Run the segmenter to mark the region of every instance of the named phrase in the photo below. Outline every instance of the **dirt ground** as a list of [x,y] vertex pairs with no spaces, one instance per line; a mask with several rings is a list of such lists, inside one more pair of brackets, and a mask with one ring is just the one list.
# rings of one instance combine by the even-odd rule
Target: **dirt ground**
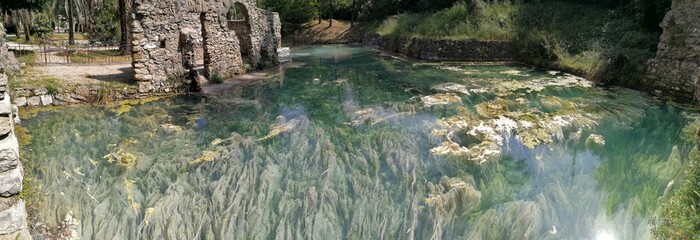
[[291,36],[285,36],[283,40],[284,45],[294,46],[298,45],[317,44],[344,44],[362,41],[362,34],[367,26],[362,26],[358,24],[351,27],[350,22],[345,21],[333,20],[333,25],[329,26],[328,20],[324,20],[320,23],[314,21],[304,24]]
[[118,83],[133,83],[133,70],[130,63],[125,64],[111,65],[60,65],[34,66],[27,70],[26,74],[18,80],[22,82],[32,81],[37,79],[50,78],[58,79],[63,84],[71,85],[82,84],[98,84],[107,82]]
[[[30,81],[35,81],[38,79],[53,78],[58,80],[62,85],[88,85],[104,83],[112,83],[133,84],[133,70],[130,64],[121,64],[119,65],[91,65],[55,66],[35,66],[28,70],[24,77],[19,78],[19,81],[31,85]],[[225,91],[241,84],[249,83],[266,79],[280,73],[282,67],[278,67],[260,71],[258,71],[236,76],[220,84],[215,84],[209,83],[202,87],[202,94],[209,95],[215,95]]]

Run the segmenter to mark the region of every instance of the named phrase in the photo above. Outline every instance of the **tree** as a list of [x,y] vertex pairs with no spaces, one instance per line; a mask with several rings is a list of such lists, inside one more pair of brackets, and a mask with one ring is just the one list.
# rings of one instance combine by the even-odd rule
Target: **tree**
[[45,0],[14,0],[10,1],[0,1],[0,10],[5,13],[4,19],[9,23],[15,27],[19,37],[19,28],[22,28],[25,34],[25,40],[28,41],[30,40],[30,27],[32,16],[32,11],[40,9],[44,6]]
[[300,24],[305,23],[317,16],[319,16],[318,13],[318,5],[317,0],[263,0],[259,2],[260,6],[268,10],[280,13],[281,20],[283,24]]
[[131,6],[133,7],[132,0],[118,0],[118,6],[120,25],[120,50],[121,54],[126,55],[131,53],[131,45],[129,44],[130,40],[130,31],[128,27],[130,23],[130,18]]
[[53,29],[51,25],[51,22],[49,18],[46,14],[42,13],[37,13],[39,14],[35,14],[31,28],[34,35],[41,39],[45,39],[52,33]]
[[26,9],[22,9],[21,11],[20,9],[21,15],[23,28],[24,28],[25,37],[25,41],[30,41],[30,37],[31,33],[30,30],[30,26],[32,19],[32,15],[30,11]]
[[9,0],[7,1],[0,1],[0,9],[5,10],[13,10],[24,9],[28,10],[28,11],[41,9],[44,6],[45,0]]
[[341,9],[348,9],[350,5],[350,4],[349,0],[318,0],[320,1],[321,11],[319,12],[325,12],[326,17],[328,17],[329,25],[329,27],[332,27],[333,23],[332,21],[336,12],[337,12]]
[[75,17],[83,15],[86,11],[86,4],[85,0],[52,0],[52,4],[51,7],[53,11],[58,14],[65,13],[68,20],[69,40],[69,44],[71,45],[75,44],[75,37],[74,35],[75,31],[74,26],[75,28]]
[[94,11],[90,18],[91,19],[90,23],[91,27],[87,30],[86,34],[88,39],[94,42],[110,43],[115,42],[118,38],[114,35],[119,29],[119,25],[118,20],[113,17],[117,12],[113,5],[106,4]]

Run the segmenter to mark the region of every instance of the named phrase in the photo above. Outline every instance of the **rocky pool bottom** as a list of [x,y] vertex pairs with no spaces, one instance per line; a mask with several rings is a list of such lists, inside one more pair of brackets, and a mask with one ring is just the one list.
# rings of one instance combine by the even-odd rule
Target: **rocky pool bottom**
[[22,126],[32,138],[23,149],[27,174],[43,195],[34,208],[34,229],[54,229],[43,234],[60,234],[87,239],[295,239],[299,238],[334,239],[651,239],[650,222],[659,206],[680,178],[683,166],[693,148],[698,113],[627,89],[594,87],[586,80],[562,73],[541,71],[519,66],[413,62],[388,56],[368,49],[342,46],[320,46],[294,50],[294,62],[281,67],[277,75],[269,80],[243,85],[216,96],[179,96],[136,104],[128,108],[68,107],[39,114],[23,121]]

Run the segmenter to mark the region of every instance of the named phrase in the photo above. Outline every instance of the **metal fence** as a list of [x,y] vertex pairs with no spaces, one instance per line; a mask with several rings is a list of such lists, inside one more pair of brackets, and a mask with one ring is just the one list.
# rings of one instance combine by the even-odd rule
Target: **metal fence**
[[106,65],[117,64],[130,63],[132,59],[130,55],[121,55],[118,46],[97,46],[75,45],[63,45],[65,46],[44,44],[40,45],[30,45],[15,44],[9,45],[9,49],[14,52],[19,61],[27,64],[42,65],[78,65],[83,64],[87,65],[102,64]]

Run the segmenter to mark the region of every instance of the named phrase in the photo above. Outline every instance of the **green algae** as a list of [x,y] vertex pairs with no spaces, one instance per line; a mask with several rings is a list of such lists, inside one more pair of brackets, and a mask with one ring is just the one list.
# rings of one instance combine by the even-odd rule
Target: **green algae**
[[[179,96],[135,105],[118,115],[109,108],[86,107],[62,109],[60,113],[42,112],[23,122],[33,137],[26,157],[40,167],[30,171],[44,190],[46,202],[38,214],[46,227],[72,226],[81,238],[110,239],[256,239],[260,238],[351,239],[545,239],[598,238],[602,233],[621,239],[645,239],[650,237],[649,220],[679,164],[687,161],[690,144],[680,136],[692,114],[646,98],[640,93],[619,89],[599,89],[573,79],[516,66],[444,65],[416,64],[358,48],[326,46],[297,50],[299,66],[287,68],[276,78],[236,88],[217,97]],[[437,94],[455,94],[461,101],[427,108],[421,98]],[[597,133],[606,143],[593,150],[586,146],[586,139]],[[137,157],[127,167],[119,164],[120,151]],[[446,156],[430,152],[444,144],[450,144]],[[101,157],[114,153],[112,164]],[[469,148],[469,154],[449,154]]]

